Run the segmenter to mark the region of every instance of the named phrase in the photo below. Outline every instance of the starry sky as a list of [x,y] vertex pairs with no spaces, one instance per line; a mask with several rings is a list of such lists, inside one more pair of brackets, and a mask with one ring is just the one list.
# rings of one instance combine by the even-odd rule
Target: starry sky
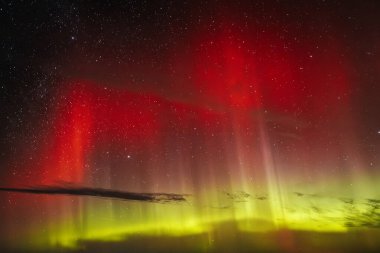
[[[373,250],[380,245],[374,238],[380,227],[380,191],[376,186],[380,181],[380,99],[380,60],[379,56],[380,34],[380,3],[375,1],[50,1],[1,1],[0,6],[1,41],[0,104],[0,188],[17,188],[42,189],[44,195],[1,192],[0,198],[1,241],[5,250],[65,250],[74,252],[79,249],[113,251],[132,246],[135,250],[181,249],[172,240],[179,237],[190,252],[218,251],[222,249],[257,249],[271,251],[294,252],[295,248],[313,246],[313,240],[299,242],[298,231],[307,231],[306,239],[320,232],[334,233],[342,244],[332,245],[320,238],[322,247],[341,247],[353,231],[374,231],[362,236],[363,240],[353,241],[353,246]],[[272,231],[266,243],[250,242],[249,237],[261,238],[263,231]],[[110,194],[127,196],[139,194],[133,201],[110,199]],[[144,241],[149,241],[155,248],[143,248]],[[151,197],[154,203],[139,201]]]

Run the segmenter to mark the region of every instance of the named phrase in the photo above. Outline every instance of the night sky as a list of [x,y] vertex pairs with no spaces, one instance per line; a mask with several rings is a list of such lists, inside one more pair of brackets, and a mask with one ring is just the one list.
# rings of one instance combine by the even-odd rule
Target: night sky
[[379,249],[380,223],[380,68],[380,1],[336,1],[122,1],[0,1],[0,56],[0,191],[0,248],[5,251],[116,252],[134,251],[229,252],[235,251],[294,252],[314,251],[347,252],[354,249],[375,252]]

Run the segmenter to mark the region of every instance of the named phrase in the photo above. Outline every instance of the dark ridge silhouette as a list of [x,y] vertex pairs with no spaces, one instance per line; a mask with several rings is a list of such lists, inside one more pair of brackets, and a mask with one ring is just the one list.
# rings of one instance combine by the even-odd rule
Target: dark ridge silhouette
[[129,200],[151,202],[165,203],[168,202],[179,202],[186,201],[185,194],[163,193],[141,193],[120,191],[98,188],[76,187],[49,186],[40,186],[42,187],[18,188],[9,188],[1,187],[0,191],[9,192],[13,192],[35,194],[61,195],[86,196],[108,198],[120,200]]

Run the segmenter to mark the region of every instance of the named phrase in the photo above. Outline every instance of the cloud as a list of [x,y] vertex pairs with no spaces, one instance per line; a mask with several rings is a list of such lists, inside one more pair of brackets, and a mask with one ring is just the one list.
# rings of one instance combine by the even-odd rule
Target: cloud
[[170,202],[181,202],[186,201],[186,194],[162,193],[140,193],[123,191],[119,191],[99,188],[77,187],[51,186],[39,186],[41,187],[18,188],[0,188],[0,191],[9,192],[13,192],[33,194],[61,195],[83,196],[100,197],[121,200],[155,202],[163,203]]

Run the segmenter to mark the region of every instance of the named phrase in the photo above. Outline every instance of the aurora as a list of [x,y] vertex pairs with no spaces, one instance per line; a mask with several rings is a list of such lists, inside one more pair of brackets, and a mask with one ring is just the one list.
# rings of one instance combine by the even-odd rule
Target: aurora
[[16,3],[11,1],[0,9],[6,17],[3,47],[6,51],[1,77],[1,131],[0,236],[2,252],[297,252],[377,252],[380,248],[380,192],[379,153],[380,149],[379,84],[380,77],[378,16],[380,4],[369,1],[348,3],[344,1],[292,3],[275,1],[234,1],[222,3],[174,1],[77,2],[71,1]]

